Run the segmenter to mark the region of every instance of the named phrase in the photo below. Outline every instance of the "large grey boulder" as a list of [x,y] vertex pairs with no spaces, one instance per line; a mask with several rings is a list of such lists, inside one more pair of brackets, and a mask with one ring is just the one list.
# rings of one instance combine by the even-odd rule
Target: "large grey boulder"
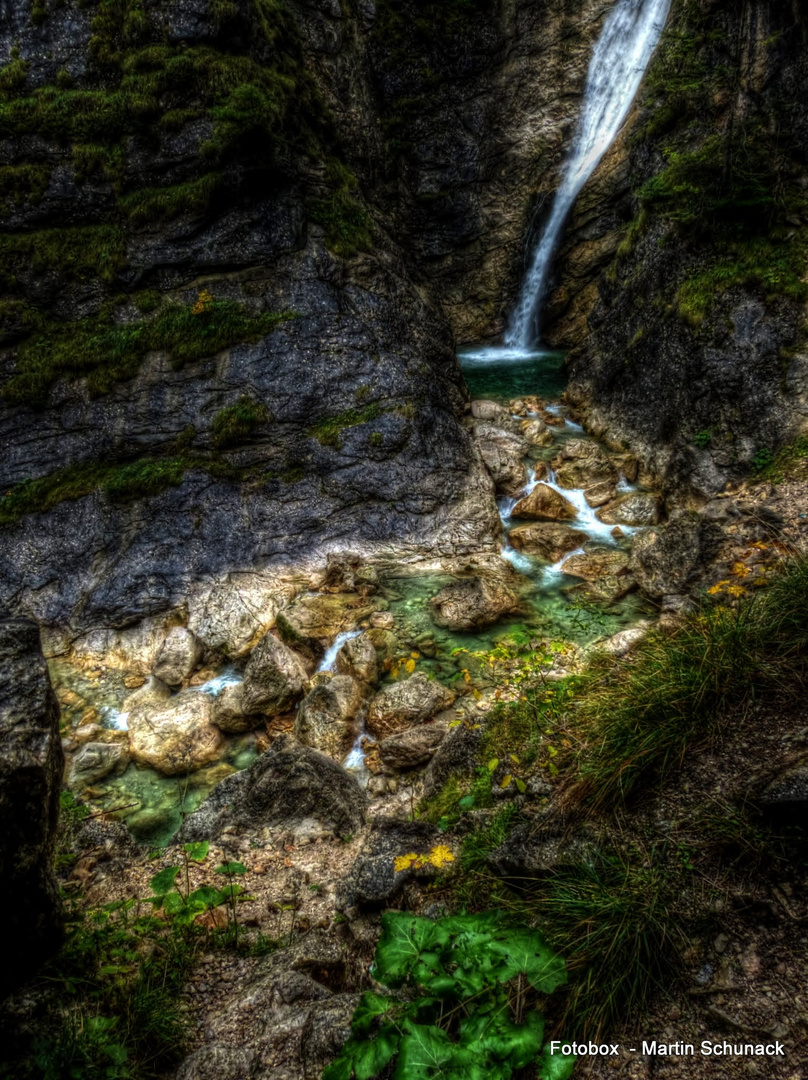
[[179,833],[179,841],[214,839],[230,826],[242,835],[258,832],[266,826],[295,826],[307,818],[314,818],[342,836],[355,832],[362,823],[367,802],[365,794],[355,779],[328,756],[303,745],[289,735],[282,735],[275,740],[269,750],[255,761],[247,770],[235,774],[222,781],[195,812],[189,816]]
[[271,717],[288,711],[301,695],[307,682],[307,673],[301,658],[280,640],[268,633],[258,643],[250,656],[245,672],[241,697],[242,712],[246,715],[258,713]]
[[573,521],[579,515],[574,505],[556,490],[543,483],[539,483],[530,493],[519,501],[513,509],[512,516],[518,518],[551,521]]
[[423,673],[417,673],[402,682],[384,688],[371,702],[366,723],[371,734],[381,739],[399,732],[430,719],[454,701],[454,694],[439,683],[429,679]]
[[59,730],[59,707],[49,679],[36,624],[22,619],[1,619],[0,624],[0,876],[3,886],[0,896],[0,920],[5,938],[3,962],[0,966],[0,996],[34,972],[36,965],[58,945],[61,933],[60,902],[52,862],[59,807],[59,790],[64,761]]
[[513,547],[528,554],[534,554],[554,563],[565,554],[583,545],[588,538],[586,533],[560,523],[550,522],[537,522],[527,525],[519,526],[511,531],[509,538]]
[[597,518],[605,524],[635,526],[649,526],[658,524],[660,516],[660,502],[658,496],[648,492],[630,492],[620,496],[597,511]]
[[702,523],[696,513],[683,511],[671,516],[667,525],[651,528],[636,539],[633,545],[629,569],[643,592],[655,599],[684,592],[689,582],[704,560]]

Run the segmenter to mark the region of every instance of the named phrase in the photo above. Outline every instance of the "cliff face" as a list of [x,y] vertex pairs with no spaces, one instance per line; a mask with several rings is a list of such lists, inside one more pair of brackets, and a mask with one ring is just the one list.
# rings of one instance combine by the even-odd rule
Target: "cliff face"
[[368,3],[183,0],[172,4],[105,0],[95,8],[70,2],[57,7],[15,0],[0,12],[0,208],[3,491],[0,520],[8,556],[0,572],[0,598],[45,624],[64,627],[122,626],[183,603],[194,583],[296,561],[329,548],[443,554],[490,549],[499,530],[491,483],[459,422],[464,393],[453,353],[452,328],[461,341],[496,332],[521,274],[527,219],[551,188],[605,5],[457,0],[442,4],[397,0]]
[[[347,157],[371,165],[381,154],[377,118],[363,111],[366,138],[341,148],[340,118],[327,103],[330,55],[355,85],[356,25],[330,3],[284,9],[272,0],[251,4],[109,2],[92,9],[69,3],[53,10],[17,2],[3,6],[0,135],[2,210],[2,408],[4,560],[0,596],[48,625],[122,625],[181,602],[191,582],[301,558],[330,546],[454,552],[490,546],[498,527],[491,484],[457,419],[463,398],[448,325],[421,289],[376,209],[365,200]],[[332,50],[331,24],[353,32]]]
[[552,342],[569,349],[570,394],[594,430],[627,442],[653,466],[669,490],[707,496],[771,459],[771,454],[802,431],[808,416],[808,360],[804,348],[808,216],[806,212],[808,112],[802,92],[808,67],[804,5],[788,3],[697,3],[681,0],[675,6],[632,117],[576,206],[559,259],[556,289],[550,301]]

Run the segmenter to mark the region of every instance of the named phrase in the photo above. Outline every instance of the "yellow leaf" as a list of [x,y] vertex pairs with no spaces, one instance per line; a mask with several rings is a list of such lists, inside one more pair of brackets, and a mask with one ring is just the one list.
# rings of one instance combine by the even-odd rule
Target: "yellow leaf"
[[390,670],[390,675],[392,679],[397,679],[399,674],[399,667],[397,664]]
[[420,658],[420,653],[416,651],[412,651],[410,655],[412,659],[416,660]]
[[504,789],[508,787],[512,781],[513,778],[511,774],[507,774],[500,783],[500,788]]
[[750,572],[750,568],[741,562],[735,562],[730,571],[733,576],[740,577],[744,577],[748,576]]
[[415,669],[416,665],[416,661],[411,658],[406,661],[404,666],[407,673],[412,673]]
[[510,757],[511,761],[518,765],[520,763],[519,759],[517,755],[511,752]]
[[463,674],[464,680],[466,684],[470,683],[471,681],[471,677],[468,671],[464,669]]
[[436,845],[430,852],[427,858],[430,863],[438,869],[449,863],[455,861],[455,857],[450,848],[446,845]]
[[417,866],[421,857],[415,853],[407,853],[407,854],[396,857],[394,861],[394,868],[395,872],[400,872],[408,869],[413,866]]
[[472,691],[472,695],[474,699],[479,701],[481,699],[482,695],[480,691],[478,689],[474,688]]

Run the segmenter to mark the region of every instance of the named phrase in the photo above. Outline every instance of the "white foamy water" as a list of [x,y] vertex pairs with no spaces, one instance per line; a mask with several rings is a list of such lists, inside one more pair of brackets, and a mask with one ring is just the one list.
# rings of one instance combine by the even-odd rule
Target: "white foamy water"
[[357,637],[362,631],[356,630],[338,634],[331,646],[327,650],[320,664],[316,670],[318,672],[331,671],[335,670],[336,658],[339,651],[347,641]]
[[224,672],[194,689],[215,697],[227,686],[236,685],[242,682],[242,675],[233,669],[226,669]]
[[539,312],[545,295],[553,257],[566,219],[575,200],[620,129],[631,106],[667,18],[671,0],[619,0],[606,18],[589,66],[582,108],[569,154],[564,165],[549,217],[534,251],[532,261],[506,335],[506,345],[513,351],[526,350],[540,339]]

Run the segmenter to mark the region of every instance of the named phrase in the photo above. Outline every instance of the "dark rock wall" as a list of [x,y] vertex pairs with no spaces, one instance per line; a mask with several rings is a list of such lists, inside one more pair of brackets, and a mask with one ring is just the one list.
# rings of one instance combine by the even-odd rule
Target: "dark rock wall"
[[59,893],[53,872],[53,846],[58,817],[63,755],[59,730],[59,707],[50,683],[36,625],[28,620],[0,619],[0,855],[0,873],[3,883],[0,911],[5,938],[0,977],[0,996],[31,974],[39,962],[58,944],[61,932]]
[[808,71],[805,4],[740,0],[724,4],[677,0],[631,119],[576,206],[557,264],[557,287],[550,301],[550,341],[569,349],[570,393],[594,430],[630,444],[655,469],[668,491],[708,496],[766,463],[780,446],[796,437],[808,421],[808,358],[804,346],[808,204],[808,110],[802,90]]

